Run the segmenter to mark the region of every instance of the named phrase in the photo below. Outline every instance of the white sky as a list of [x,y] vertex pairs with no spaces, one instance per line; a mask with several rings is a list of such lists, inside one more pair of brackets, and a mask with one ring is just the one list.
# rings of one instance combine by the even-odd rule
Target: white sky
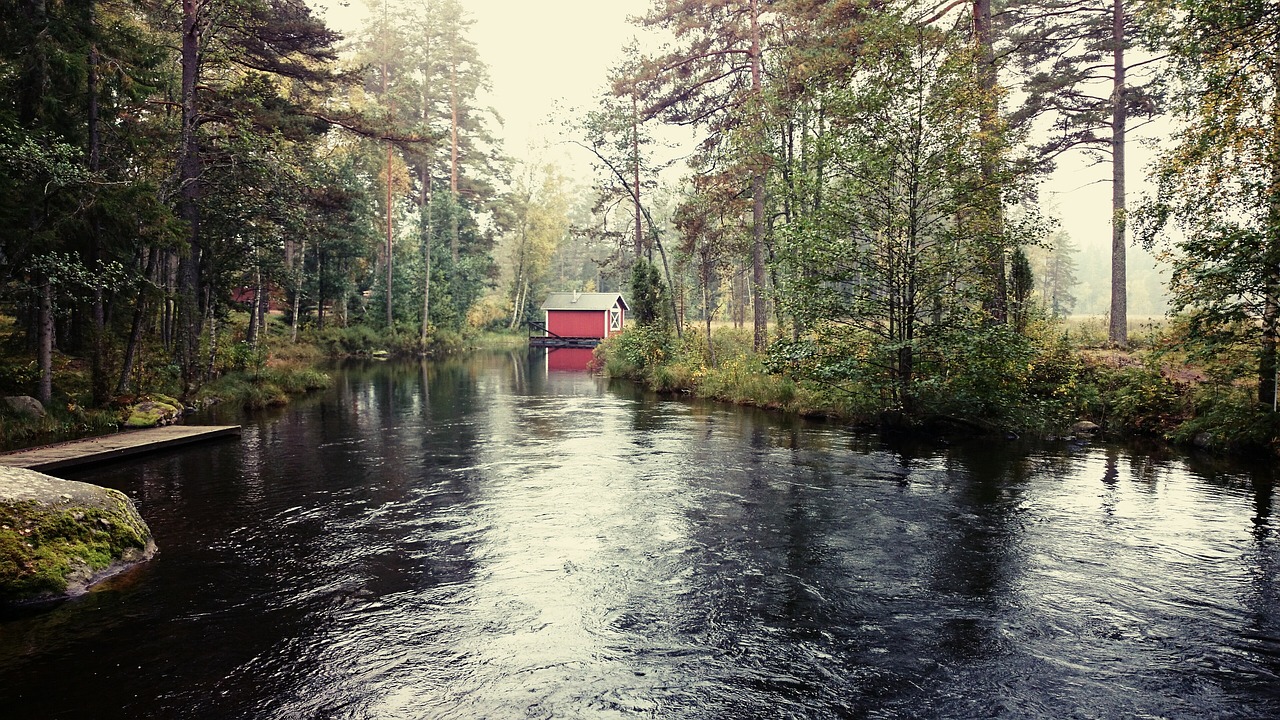
[[[495,108],[505,124],[497,134],[503,138],[506,152],[517,159],[544,152],[534,149],[547,143],[562,148],[558,118],[565,111],[591,109],[606,85],[609,70],[621,57],[621,49],[643,30],[627,22],[628,17],[645,13],[651,0],[461,0],[474,22],[469,34],[490,74],[493,94],[481,98],[481,103]],[[337,0],[311,0],[335,29],[348,32],[357,28],[368,9],[362,0],[352,0],[344,6]],[[569,157],[569,161],[586,167],[587,158]],[[586,153],[580,149],[570,155]]]

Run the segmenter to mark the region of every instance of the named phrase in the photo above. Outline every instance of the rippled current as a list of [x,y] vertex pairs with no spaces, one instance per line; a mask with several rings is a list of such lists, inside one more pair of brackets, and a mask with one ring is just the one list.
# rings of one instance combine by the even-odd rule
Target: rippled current
[[378,364],[338,371],[334,389],[246,423],[242,436],[74,475],[121,489],[136,499],[162,550],[153,562],[51,612],[0,618],[0,716],[23,718],[1280,718],[1280,586],[1272,469],[1069,444],[1030,451],[991,444],[889,446],[834,425],[790,421],[763,413],[650,396],[584,374],[549,372],[537,360],[493,355],[421,365]]

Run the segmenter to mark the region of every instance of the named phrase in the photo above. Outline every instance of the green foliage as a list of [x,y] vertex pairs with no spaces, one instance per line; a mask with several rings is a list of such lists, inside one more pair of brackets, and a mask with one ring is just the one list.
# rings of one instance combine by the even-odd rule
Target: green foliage
[[640,325],[652,325],[665,326],[669,320],[667,292],[659,270],[656,265],[640,257],[634,264],[631,279],[631,301],[630,305],[631,317]]
[[385,333],[363,323],[346,327],[329,327],[322,331],[307,334],[307,339],[321,348],[327,355],[335,357],[361,355],[368,355],[378,350],[386,350],[388,339]]
[[1280,451],[1280,414],[1257,402],[1252,392],[1243,387],[1210,383],[1200,387],[1193,393],[1194,415],[1175,429],[1169,436],[1174,441],[1216,450],[1234,451],[1251,450],[1266,450],[1274,454]]
[[16,412],[5,403],[0,403],[0,449],[11,449],[55,442],[71,438],[102,434],[118,430],[123,420],[118,410],[85,408],[72,400],[63,400],[46,406],[46,416],[38,418]]
[[1147,435],[1164,438],[1172,437],[1175,431],[1191,414],[1192,406],[1189,386],[1166,377],[1156,365],[1142,365],[1117,369],[1095,368],[1095,381],[1098,386],[1098,405],[1093,408],[1093,416],[1110,429],[1126,434]]
[[281,363],[269,366],[258,372],[230,372],[201,387],[196,399],[203,402],[214,401],[229,403],[248,409],[259,409],[287,404],[290,395],[297,395],[328,387],[332,380],[327,374],[313,368]]
[[1273,61],[1259,62],[1260,57],[1273,58],[1275,38],[1280,30],[1280,9],[1272,3],[1238,0],[1211,3],[1198,0],[1172,0],[1147,8],[1159,26],[1158,40],[1169,53],[1174,104],[1179,128],[1154,165],[1155,195],[1138,212],[1140,236],[1149,248],[1161,240],[1161,234],[1170,226],[1177,231],[1176,253],[1171,253],[1171,287],[1173,309],[1193,315],[1193,330],[1203,344],[1212,346],[1219,337],[1227,342],[1216,351],[1225,354],[1242,333],[1255,349],[1254,366],[1258,402],[1264,402],[1273,395],[1277,357],[1275,340],[1280,333],[1280,301],[1275,294],[1280,282],[1280,151],[1280,113],[1276,113],[1278,72]]
[[40,370],[35,361],[25,362],[0,362],[0,395],[25,395],[30,393],[40,375]]
[[612,336],[603,341],[597,349],[597,353],[605,357],[604,372],[611,377],[622,377],[646,381],[654,371],[665,362],[671,353],[672,335],[663,328],[653,325],[631,324],[622,333]]
[[1049,433],[1059,431],[1076,420],[1084,397],[1080,379],[1084,371],[1080,358],[1052,325],[1029,325],[1025,334],[1005,325],[984,324],[965,330],[954,330],[940,334],[924,351],[919,388],[921,413],[973,420],[1020,432]]

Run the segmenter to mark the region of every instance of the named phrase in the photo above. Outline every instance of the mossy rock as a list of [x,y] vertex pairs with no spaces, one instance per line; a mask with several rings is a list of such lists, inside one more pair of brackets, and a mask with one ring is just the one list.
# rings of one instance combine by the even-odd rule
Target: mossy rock
[[170,424],[182,416],[184,409],[180,401],[164,395],[153,394],[147,399],[139,402],[131,406],[129,416],[125,423],[128,428],[147,428]]
[[45,408],[36,398],[29,396],[10,396],[2,399],[5,405],[15,413],[24,416],[36,419],[44,418],[47,414]]
[[85,483],[62,480],[30,470],[0,466],[0,605],[15,605],[46,601],[82,594],[93,584],[152,557],[156,549],[150,531],[127,496],[118,491]]

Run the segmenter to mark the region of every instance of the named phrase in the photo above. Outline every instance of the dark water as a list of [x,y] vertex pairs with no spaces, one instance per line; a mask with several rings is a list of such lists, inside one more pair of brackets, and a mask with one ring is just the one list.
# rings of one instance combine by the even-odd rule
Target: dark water
[[249,422],[242,437],[77,475],[123,490],[136,499],[162,550],[153,562],[80,599],[39,615],[0,620],[0,717],[17,718],[1280,718],[1280,613],[1272,474],[1269,468],[1199,466],[1185,459],[1077,446],[1028,453],[994,446],[885,447],[833,426],[806,424],[726,407],[658,399],[514,357],[491,356],[422,366],[376,365],[339,374],[333,391]]

